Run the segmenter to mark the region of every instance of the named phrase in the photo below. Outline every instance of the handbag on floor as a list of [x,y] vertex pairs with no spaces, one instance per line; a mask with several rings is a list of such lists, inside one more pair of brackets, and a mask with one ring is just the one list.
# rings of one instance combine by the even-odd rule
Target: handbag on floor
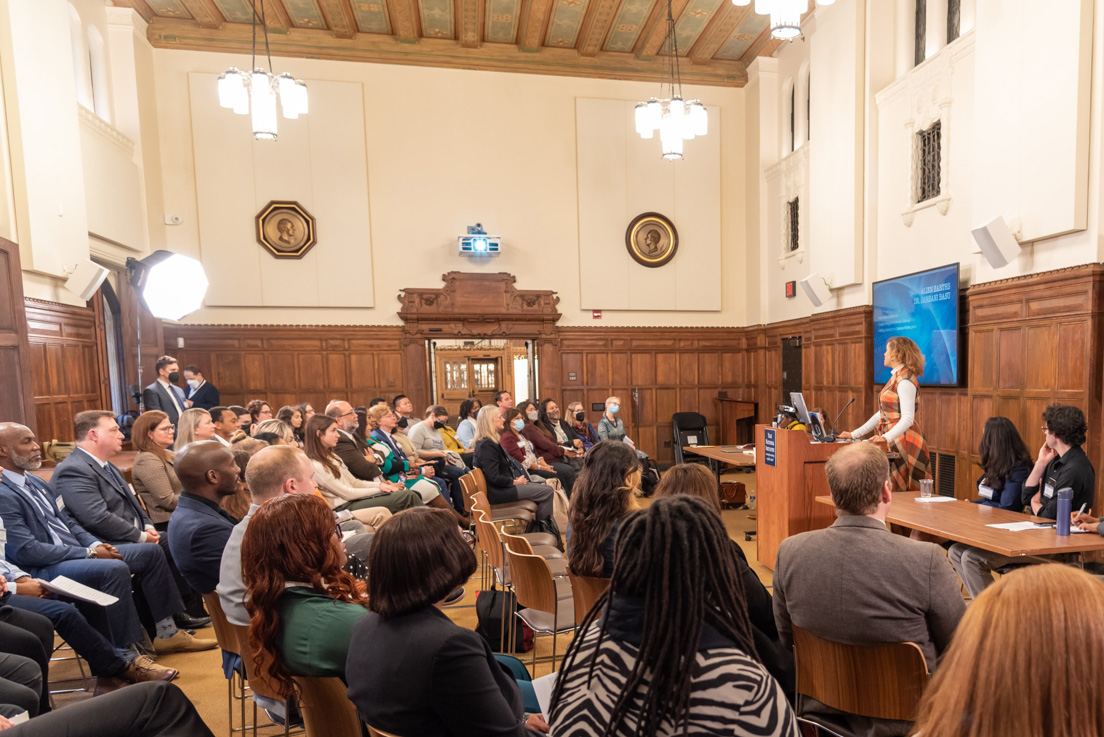
[[475,631],[488,641],[493,652],[503,652],[502,645],[504,597],[507,617],[515,622],[514,633],[515,652],[528,652],[534,648],[534,631],[514,616],[517,610],[516,596],[511,592],[492,589],[478,592],[476,600],[476,611],[478,623]]

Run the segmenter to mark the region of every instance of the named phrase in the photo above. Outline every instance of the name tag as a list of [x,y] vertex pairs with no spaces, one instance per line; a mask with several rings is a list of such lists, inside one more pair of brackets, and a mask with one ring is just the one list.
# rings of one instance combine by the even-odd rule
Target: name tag
[[1053,498],[1055,491],[1054,487],[1052,483],[1047,483],[1044,487],[1043,496],[1047,498]]
[[981,497],[987,500],[993,500],[995,490],[983,484],[978,486],[978,490]]
[[62,496],[60,495],[55,499],[55,503],[59,511],[65,510],[65,504]]

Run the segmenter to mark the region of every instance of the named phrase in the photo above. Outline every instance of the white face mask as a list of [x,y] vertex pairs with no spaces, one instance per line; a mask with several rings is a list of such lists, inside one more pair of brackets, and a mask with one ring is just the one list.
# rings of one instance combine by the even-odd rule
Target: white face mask
[[535,411],[527,412],[528,419],[532,422],[536,422],[539,418],[539,413]]
[[199,387],[200,381],[196,379],[191,379],[186,382],[193,390]]

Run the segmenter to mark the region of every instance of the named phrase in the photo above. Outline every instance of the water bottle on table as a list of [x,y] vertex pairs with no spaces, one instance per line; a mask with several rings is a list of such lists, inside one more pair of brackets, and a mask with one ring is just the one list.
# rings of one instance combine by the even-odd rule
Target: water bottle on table
[[1057,490],[1057,508],[1056,531],[1058,536],[1069,536],[1072,510],[1073,489],[1068,487]]

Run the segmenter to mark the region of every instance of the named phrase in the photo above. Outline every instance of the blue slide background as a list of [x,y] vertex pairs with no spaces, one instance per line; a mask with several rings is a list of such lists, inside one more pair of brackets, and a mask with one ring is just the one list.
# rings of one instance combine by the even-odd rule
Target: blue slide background
[[891,369],[882,364],[887,340],[895,336],[906,336],[915,341],[925,356],[925,373],[920,379],[920,385],[958,385],[958,311],[959,301],[958,278],[959,268],[956,264],[894,279],[873,283],[874,371],[875,381],[882,385],[890,379]]

